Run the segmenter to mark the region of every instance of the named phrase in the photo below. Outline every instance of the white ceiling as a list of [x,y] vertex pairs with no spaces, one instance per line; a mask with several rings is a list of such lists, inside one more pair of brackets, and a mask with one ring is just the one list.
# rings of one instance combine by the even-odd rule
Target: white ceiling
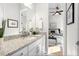
[[61,8],[62,3],[49,3],[49,8],[56,8],[57,6]]
[[61,10],[62,8],[63,3],[49,3],[48,7],[49,5],[49,10],[50,12],[56,10],[57,5]]

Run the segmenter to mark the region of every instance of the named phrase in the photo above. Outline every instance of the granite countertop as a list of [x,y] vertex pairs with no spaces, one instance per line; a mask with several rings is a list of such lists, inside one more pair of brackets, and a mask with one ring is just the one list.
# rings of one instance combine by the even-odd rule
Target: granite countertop
[[27,46],[34,42],[43,36],[43,34],[38,34],[40,35],[36,35],[25,37],[20,37],[16,39],[8,40],[3,42],[2,47],[2,49],[0,51],[0,55],[4,56],[8,54],[13,52],[14,51],[19,49],[20,48],[21,48],[26,45]]

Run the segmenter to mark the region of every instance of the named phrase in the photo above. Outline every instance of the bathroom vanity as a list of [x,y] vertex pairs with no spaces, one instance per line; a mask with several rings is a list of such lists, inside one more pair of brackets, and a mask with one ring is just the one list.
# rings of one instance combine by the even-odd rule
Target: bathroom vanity
[[3,42],[2,49],[0,51],[0,55],[5,56],[35,56],[44,55],[46,51],[45,50],[45,34],[37,34],[39,35],[34,35],[26,37],[19,37],[16,39],[8,40]]
[[[46,54],[47,52],[47,39],[48,35],[47,37],[48,31],[48,21],[45,20],[48,20],[48,11],[47,13],[48,4],[43,4],[42,3],[43,6],[40,4],[34,4],[34,2],[31,6],[31,8],[30,8],[23,3],[20,4],[4,4],[2,5],[4,10],[3,9],[3,13],[4,15],[8,15],[9,16],[4,16],[2,19],[4,18],[6,21],[7,28],[6,26],[5,28],[5,32],[3,37],[2,37],[4,40],[1,45],[0,52],[0,56],[37,56],[41,55],[42,56]],[[16,22],[16,25],[15,26],[11,24],[15,24]],[[8,36],[4,38],[3,38],[4,36]],[[38,8],[39,6],[41,7],[39,8]],[[42,9],[44,8],[45,10]],[[12,18],[7,18],[10,17]],[[30,30],[33,29],[32,31]],[[46,33],[41,33],[44,32]],[[18,36],[21,35],[23,36]],[[45,6],[46,5],[46,8]],[[7,9],[8,8],[10,9]]]

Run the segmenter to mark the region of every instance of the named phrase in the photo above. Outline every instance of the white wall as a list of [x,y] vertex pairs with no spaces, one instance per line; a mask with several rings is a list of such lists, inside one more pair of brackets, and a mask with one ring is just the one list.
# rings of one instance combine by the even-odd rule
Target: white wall
[[[43,31],[47,32],[48,31],[47,27],[48,29],[48,4],[46,3],[40,3],[36,4],[36,20],[37,24],[36,22],[37,25],[40,19],[41,20],[40,18],[42,18],[43,22]],[[38,19],[39,19],[39,20],[38,21]]]
[[[63,10],[64,5],[61,3],[58,4],[59,3],[50,3],[49,6],[49,20],[49,24],[53,24],[52,25],[50,28],[61,28],[59,29],[63,30],[63,25],[64,19],[63,21],[64,17],[63,19],[64,15],[64,12],[61,12],[61,15],[57,14],[53,15],[53,13],[50,13],[50,12],[57,11],[55,9],[57,6],[57,4],[60,9],[61,10]],[[56,24],[55,27],[53,25]]]
[[0,6],[0,28],[2,28],[2,24],[3,16],[3,8],[1,3]]
[[[43,24],[43,32],[47,32],[46,33],[48,39],[48,24],[49,26],[48,22],[49,24],[48,17],[48,4],[46,3],[39,3],[37,4],[36,5],[36,14],[37,18],[36,16],[36,22],[39,22],[39,21],[42,16]],[[47,46],[48,46],[47,43],[47,38],[46,40],[46,52],[48,47]],[[38,19],[39,19],[39,20],[38,21]],[[37,24],[38,23],[36,23],[36,24]]]
[[[19,24],[19,20],[20,16],[19,17],[20,13],[19,4],[15,3],[2,3],[4,4],[0,4],[3,6],[4,10],[3,14],[4,12],[4,19],[7,20],[8,18],[11,19],[18,20],[18,24]],[[8,28],[7,26],[7,22],[6,24],[4,36],[16,35],[19,34],[19,25],[18,28]]]
[[28,30],[32,28],[35,28],[36,27],[35,24],[36,26],[35,21],[36,14],[34,13],[36,13],[35,8],[36,10],[36,5],[34,4],[32,4],[32,8],[30,9],[28,9],[26,16],[27,14],[27,22],[28,26],[27,24]]
[[75,7],[75,23],[67,26],[67,55],[77,55],[77,47],[76,43],[78,39],[78,4],[76,2]]
[[[63,16],[63,12],[62,15],[58,15],[50,16],[50,23],[52,23],[53,25],[56,24],[56,28],[61,28],[59,29],[63,30],[63,17],[62,19]],[[51,25],[51,28],[54,28],[54,26],[52,27]],[[55,24],[53,24],[53,23],[54,23]]]
[[20,4],[20,13],[21,13],[25,14],[23,15],[27,17],[26,18],[25,21],[24,21],[20,19],[20,27],[20,31],[22,31],[22,27],[24,27],[21,23],[22,22],[23,22],[26,28],[26,31],[28,31],[32,28],[35,28],[35,15],[36,17],[35,11],[36,7],[34,6],[37,6],[33,3],[31,7],[32,8],[28,8],[28,6],[24,6],[24,4]]

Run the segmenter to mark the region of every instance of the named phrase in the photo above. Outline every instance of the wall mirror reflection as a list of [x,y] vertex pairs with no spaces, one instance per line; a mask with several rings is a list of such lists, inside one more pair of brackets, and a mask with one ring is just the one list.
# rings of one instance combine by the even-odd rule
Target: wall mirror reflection
[[25,32],[29,33],[32,32],[32,34],[37,34],[44,29],[42,29],[43,27],[43,17],[39,17],[39,15],[36,10],[36,5],[34,4],[29,4],[29,6],[26,5],[28,4],[21,4],[20,17],[20,33],[24,33]]

